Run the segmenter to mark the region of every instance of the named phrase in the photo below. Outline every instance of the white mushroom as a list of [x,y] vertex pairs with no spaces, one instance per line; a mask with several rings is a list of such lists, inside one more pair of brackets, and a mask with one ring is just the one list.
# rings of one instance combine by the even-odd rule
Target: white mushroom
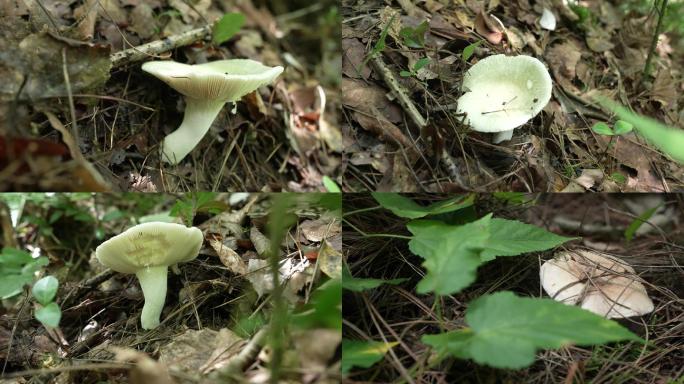
[[646,291],[645,287],[639,282],[633,268],[619,258],[589,250],[559,251],[553,259],[547,261],[541,266],[540,275],[542,286],[548,295],[554,299],[569,305],[579,304],[582,308],[608,318],[619,318],[645,315],[653,311],[654,306]]
[[144,329],[152,329],[158,326],[160,322],[160,316],[164,305],[167,288],[167,271],[169,266],[174,266],[178,263],[192,260],[196,258],[203,242],[203,235],[200,229],[194,227],[188,228],[183,225],[163,222],[150,222],[135,226],[99,245],[96,249],[96,256],[101,263],[117,272],[129,274],[136,274],[140,283],[145,300],[141,316],[141,324]]
[[501,54],[487,57],[475,64],[465,73],[462,88],[465,92],[458,100],[458,113],[466,113],[466,122],[474,131],[496,133],[492,142],[497,143],[512,139],[513,129],[522,125],[535,116],[544,108],[551,98],[552,86],[551,78],[544,64],[535,58],[523,55],[515,56],[506,56]]
[[271,83],[282,73],[283,67],[268,67],[259,62],[246,59],[233,59],[216,61],[203,64],[190,65],[171,61],[157,61],[144,63],[141,69],[157,77],[182,94],[186,96],[186,107],[183,121],[179,128],[164,139],[162,160],[172,164],[177,164],[195,147],[210,128],[214,120],[226,102],[235,102],[245,95],[264,85]]

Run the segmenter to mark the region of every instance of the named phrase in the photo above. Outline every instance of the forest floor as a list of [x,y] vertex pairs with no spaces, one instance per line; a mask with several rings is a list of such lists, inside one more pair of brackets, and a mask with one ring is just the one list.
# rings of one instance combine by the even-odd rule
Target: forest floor
[[[27,8],[22,0],[9,0],[0,5],[0,72],[5,80],[0,87],[0,188],[29,191],[97,191],[112,190],[158,192],[213,191],[322,191],[322,176],[335,177],[341,165],[341,136],[337,121],[340,108],[340,49],[338,8],[333,0],[319,2],[241,1],[118,0],[74,2],[29,2],[35,6]],[[165,59],[191,64],[234,58],[250,58],[271,66],[285,66],[285,72],[272,84],[263,87],[239,101],[233,114],[233,104],[226,105],[203,140],[178,166],[160,162],[160,141],[181,124],[184,108],[184,96],[140,69],[142,61]],[[184,46],[157,54],[148,54],[129,63],[115,60],[116,54],[149,43],[179,36],[187,31],[212,25],[226,13],[244,14],[245,22],[227,42],[212,43],[211,27]]]
[[[684,72],[684,24],[682,3],[671,2],[657,44],[651,49],[659,14],[650,1],[624,1],[548,2],[546,28],[539,25],[545,9],[539,1],[460,0],[447,3],[435,0],[394,2],[343,0],[342,18],[344,136],[348,162],[343,186],[349,190],[372,190],[401,192],[496,191],[550,192],[559,191],[650,191],[655,192],[683,190],[684,167],[661,153],[633,132],[613,137],[591,130],[598,121],[612,125],[611,115],[594,101],[597,96],[606,97],[673,127],[684,127]],[[552,98],[540,114],[515,130],[512,140],[492,145],[490,134],[471,131],[456,108],[465,72],[479,60],[494,54],[529,55],[539,59],[547,66],[553,81]],[[649,73],[644,72],[649,52],[652,56]]]
[[[421,342],[421,336],[441,330],[465,327],[468,303],[479,297],[496,291],[510,290],[526,297],[547,297],[540,284],[539,265],[553,256],[553,252],[535,252],[515,257],[497,258],[477,270],[477,280],[468,288],[456,294],[440,296],[416,293],[416,285],[424,275],[422,264],[425,260],[411,253],[406,240],[386,238],[384,234],[400,237],[411,234],[406,230],[406,221],[383,209],[372,209],[379,204],[369,195],[345,195],[343,204],[346,215],[343,228],[344,248],[351,274],[355,277],[402,281],[362,292],[344,291],[343,302],[345,325],[343,332],[345,339],[393,342],[392,352],[372,366],[356,370],[346,379],[346,383],[371,382],[463,383],[681,383],[683,354],[681,324],[684,319],[684,283],[681,278],[684,259],[684,203],[680,195],[648,195],[634,196],[610,194],[591,195],[563,194],[528,195],[524,204],[507,203],[493,195],[478,195],[471,217],[481,217],[491,212],[496,217],[517,220],[540,227],[559,235],[579,238],[563,245],[563,249],[592,249],[617,256],[631,265],[644,283],[656,309],[643,316],[615,320],[649,342],[647,346],[638,343],[602,345],[593,347],[570,346],[538,352],[534,363],[526,369],[497,369],[465,359],[447,358],[439,364],[434,363],[435,351]],[[636,218],[635,210],[647,205],[662,207],[652,219],[660,223],[626,242],[624,232]],[[432,194],[417,194],[411,197],[423,205],[447,198]]]
[[[23,204],[14,226],[4,207],[0,212],[2,239],[0,294],[3,298],[0,310],[0,358],[2,383],[104,383],[160,384],[211,382],[266,383],[275,373],[282,383],[339,383],[341,327],[341,250],[340,197],[311,194],[296,196],[273,215],[269,213],[276,200],[263,193],[239,197],[208,193],[177,198],[169,194],[130,194],[30,194]],[[180,274],[168,272],[168,289],[160,326],[150,330],[141,329],[140,312],[145,299],[135,275],[117,273],[102,265],[95,255],[95,247],[139,222],[162,221],[191,224],[202,230],[204,241],[197,258],[179,265]],[[19,271],[10,272],[12,261],[25,254],[41,276],[53,276],[60,282],[54,301],[62,308],[58,326],[45,326],[36,319],[40,305],[29,287],[37,274],[28,273],[28,280],[14,288],[7,286]],[[278,224],[285,227],[278,250],[280,288],[274,290],[273,275],[268,266]],[[16,205],[7,202],[14,217]]]

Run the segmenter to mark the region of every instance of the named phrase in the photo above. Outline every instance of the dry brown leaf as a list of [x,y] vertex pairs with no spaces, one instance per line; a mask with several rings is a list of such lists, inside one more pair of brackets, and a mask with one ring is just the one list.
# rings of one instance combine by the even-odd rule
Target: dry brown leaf
[[209,241],[210,245],[216,252],[223,265],[227,267],[232,273],[239,275],[243,275],[247,273],[247,265],[239,254],[229,247],[224,245],[222,241],[215,239]]
[[121,362],[132,362],[136,364],[129,370],[129,376],[131,384],[146,384],[150,383],[167,384],[173,384],[175,382],[170,375],[167,367],[163,364],[154,360],[144,353],[130,348],[124,348],[111,346],[111,350],[115,355],[115,360]]
[[333,279],[337,278],[341,278],[342,262],[342,253],[334,249],[324,240],[318,253],[318,261],[321,270],[328,276]]
[[477,14],[475,20],[475,30],[481,35],[487,39],[491,44],[497,45],[502,42],[504,28],[496,18],[490,15],[485,14],[482,8]]

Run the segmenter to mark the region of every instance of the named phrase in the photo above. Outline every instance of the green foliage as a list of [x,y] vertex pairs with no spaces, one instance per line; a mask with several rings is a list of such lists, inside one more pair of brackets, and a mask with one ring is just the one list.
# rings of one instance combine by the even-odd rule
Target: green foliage
[[428,272],[416,288],[419,293],[433,292],[443,295],[457,293],[475,281],[477,268],[482,264],[499,256],[514,256],[529,252],[550,249],[572,239],[553,234],[541,228],[519,222],[496,218],[492,218],[490,214],[474,222],[463,225],[452,225],[437,221],[423,220],[416,220],[408,223],[407,227],[414,236],[408,245],[411,251],[425,259],[423,265]]
[[229,209],[229,208],[225,202],[214,200],[217,194],[212,192],[191,192],[193,193],[184,194],[182,198],[175,203],[171,210],[170,215],[175,217],[179,217],[188,225],[192,225],[193,218],[198,213],[206,213],[217,214]]
[[633,239],[634,235],[639,228],[652,217],[652,216],[661,206],[657,206],[647,210],[641,214],[634,220],[630,224],[626,229],[624,233],[624,236],[627,242],[629,242]]
[[421,218],[430,215],[435,215],[459,210],[473,205],[475,195],[471,195],[459,196],[432,204],[428,206],[422,206],[411,199],[402,195],[394,193],[373,192],[371,196],[383,207],[391,211],[398,216],[411,219]]
[[35,310],[35,318],[41,322],[46,328],[57,328],[61,319],[61,309],[56,303],[52,302],[47,305],[39,308]]
[[226,41],[227,41],[240,31],[246,20],[245,16],[240,13],[227,13],[213,25],[212,38],[214,44],[219,45]]
[[411,71],[406,71],[404,70],[400,71],[400,76],[405,77],[407,77],[416,76],[418,71],[431,62],[430,58],[426,57],[425,57],[416,61],[416,62],[410,70]]
[[58,326],[61,318],[61,309],[57,304],[53,302],[59,286],[58,280],[52,276],[47,276],[35,282],[32,288],[32,294],[35,299],[39,303],[38,307],[35,311],[35,318],[41,322],[45,327],[54,328]]
[[366,66],[367,62],[373,57],[384,50],[386,46],[386,38],[390,28],[396,17],[396,15],[393,15],[387,24],[383,29],[379,38],[372,50],[366,57],[360,67],[361,68],[357,68],[357,72],[360,73],[362,68]]
[[422,341],[433,347],[441,354],[450,354],[458,358],[471,359],[479,363],[501,368],[519,369],[530,365],[534,362],[536,350],[542,348],[559,348],[570,344],[585,345],[593,345],[624,340],[643,342],[644,341],[617,323],[577,307],[569,306],[551,299],[538,299],[518,297],[511,292],[503,291],[481,297],[469,304],[465,319],[470,328],[440,334],[423,336]]
[[45,257],[40,257],[35,259],[28,253],[24,251],[12,248],[3,248],[0,254],[0,299],[6,299],[17,295],[22,292],[23,286],[32,282],[34,273],[42,267],[48,264],[49,260]]
[[375,288],[383,284],[396,285],[408,280],[407,278],[400,278],[387,280],[370,278],[354,278],[345,263],[342,268],[342,287],[348,290],[358,292]]
[[347,373],[354,367],[368,368],[382,359],[385,354],[393,347],[399,343],[395,342],[388,343],[372,341],[362,341],[343,339],[342,344],[342,359],[341,370],[343,374]]
[[524,205],[529,203],[534,202],[534,198],[528,194],[521,192],[495,192],[491,194],[495,198],[500,201],[514,205]]
[[463,49],[462,54],[461,56],[463,61],[468,61],[470,57],[474,54],[476,48],[483,43],[483,39],[476,42],[471,44],[470,44]]
[[59,283],[55,277],[51,276],[47,276],[34,283],[32,290],[32,294],[37,301],[41,304],[46,305],[53,301],[58,289]]
[[438,221],[420,220],[409,222],[407,226],[409,230],[414,236],[409,243],[410,250],[415,254],[424,258],[423,266],[427,272],[416,288],[419,293],[426,293],[432,291],[441,295],[456,293],[469,285],[475,280],[477,267],[481,264],[481,254],[489,237],[490,214],[474,222],[459,226],[449,225]]
[[403,41],[404,45],[410,48],[424,48],[424,40],[425,34],[428,30],[429,25],[427,19],[414,28],[410,27],[405,27],[401,29],[399,34]]
[[327,281],[314,291],[311,300],[299,313],[295,315],[292,323],[299,327],[308,329],[319,328],[342,329],[342,304],[341,300],[342,294],[342,281],[339,279],[333,279]]
[[609,109],[621,119],[633,125],[636,130],[650,142],[662,151],[680,163],[684,163],[684,131],[677,128],[667,126],[653,119],[636,114],[624,107],[606,98],[596,98],[597,102],[605,108]]
[[322,181],[323,185],[329,193],[340,193],[342,192],[340,188],[334,180],[328,176],[323,176]]
[[623,120],[617,120],[612,129],[604,122],[599,122],[593,125],[592,128],[593,131],[599,134],[609,136],[617,136],[625,134],[631,132],[634,128],[632,124]]

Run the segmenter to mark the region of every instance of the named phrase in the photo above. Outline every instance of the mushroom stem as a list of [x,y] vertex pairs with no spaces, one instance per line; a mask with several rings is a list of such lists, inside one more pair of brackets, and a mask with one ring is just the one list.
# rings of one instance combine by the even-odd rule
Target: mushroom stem
[[213,122],[225,103],[225,100],[202,100],[189,97],[186,97],[186,106],[184,118],[182,123],[177,130],[166,136],[163,142],[163,154],[162,158],[165,162],[176,165],[199,143],[211,126]]
[[140,269],[136,274],[139,280],[143,293],[145,301],[141,316],[141,320],[142,328],[147,330],[155,328],[160,324],[160,317],[165,301],[167,286],[167,266],[154,266]]
[[503,141],[512,140],[513,130],[511,129],[512,130],[508,130],[497,132],[494,134],[493,141],[494,144],[497,144]]

